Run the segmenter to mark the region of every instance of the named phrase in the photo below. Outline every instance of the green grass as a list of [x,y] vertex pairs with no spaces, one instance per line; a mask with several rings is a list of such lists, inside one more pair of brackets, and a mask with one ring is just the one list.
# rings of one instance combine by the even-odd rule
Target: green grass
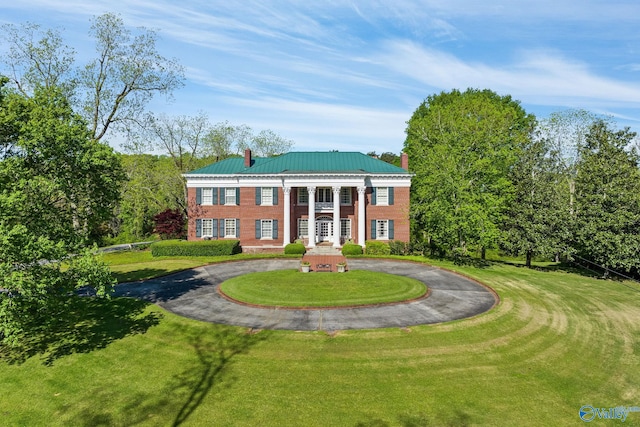
[[229,279],[221,284],[221,290],[228,296],[242,302],[259,305],[293,307],[351,306],[395,302],[418,298],[425,295],[427,289],[423,283],[411,278],[362,270],[352,270],[342,274],[334,273],[302,273],[296,270],[281,270],[248,274]]
[[291,258],[299,258],[301,255],[284,255],[280,254],[268,255],[240,254],[229,256],[205,257],[152,257],[150,250],[138,251],[134,250],[107,254],[103,255],[103,259],[110,267],[119,283],[137,281],[174,273],[184,270],[216,262],[256,259],[269,257],[280,258],[284,257]]
[[[37,355],[20,364],[0,363],[0,425],[15,426],[169,426],[449,426],[472,425],[497,426],[583,426],[577,411],[585,403],[604,408],[615,406],[640,406],[640,289],[637,284],[600,280],[551,268],[533,270],[495,262],[483,268],[464,267],[433,260],[438,265],[466,274],[494,288],[502,299],[499,305],[481,316],[449,323],[400,329],[344,331],[329,335],[322,332],[253,331],[183,319],[150,304],[130,317],[117,310],[96,307],[88,325],[73,337],[88,337],[95,345],[86,347],[71,345],[48,365]],[[624,424],[619,421],[593,421],[592,425],[640,426],[640,413],[631,413]],[[110,304],[122,305],[119,298]]]

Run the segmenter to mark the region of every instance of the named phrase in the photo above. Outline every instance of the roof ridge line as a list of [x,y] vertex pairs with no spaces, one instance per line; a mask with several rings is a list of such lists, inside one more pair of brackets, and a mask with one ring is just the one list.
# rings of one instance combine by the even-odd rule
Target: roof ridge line
[[[286,153],[285,153],[268,157],[263,157],[259,156],[255,157],[255,160],[256,159],[260,159],[265,160],[259,165],[262,166],[269,163],[282,156],[289,154],[289,152],[288,152]],[[243,173],[246,171],[251,169],[255,165],[250,165],[249,167],[245,167],[240,171],[237,173]],[[253,157],[252,160],[254,160],[254,158]]]

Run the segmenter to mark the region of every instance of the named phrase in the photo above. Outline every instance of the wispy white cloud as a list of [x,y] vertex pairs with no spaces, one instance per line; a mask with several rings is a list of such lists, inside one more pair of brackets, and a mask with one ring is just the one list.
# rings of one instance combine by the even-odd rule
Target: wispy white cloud
[[569,60],[562,56],[548,51],[524,51],[509,64],[492,65],[478,61],[466,61],[457,57],[450,53],[421,46],[411,41],[396,40],[387,43],[381,57],[381,62],[387,63],[392,70],[428,87],[442,90],[472,88],[489,88],[531,101],[547,103],[551,100],[557,102],[563,99],[578,99],[591,102],[621,103],[640,106],[640,84],[634,81],[628,82],[600,76],[592,72],[587,64]]
[[[1,21],[10,22],[36,21],[53,27],[68,26],[74,30],[70,45],[92,45],[85,37],[92,17],[109,11],[121,14],[127,26],[155,28],[160,34],[164,56],[177,58],[186,68],[188,83],[169,112],[210,111],[213,119],[247,123],[258,128],[270,128],[295,140],[298,148],[325,148],[400,151],[406,121],[420,102],[431,93],[458,88],[487,88],[520,100],[527,110],[551,111],[564,107],[587,108],[597,112],[607,112],[635,126],[640,115],[640,86],[638,82],[640,37],[635,30],[640,22],[640,3],[635,0],[582,0],[540,0],[536,2],[457,0],[375,0],[277,1],[247,0],[242,2],[186,0],[177,3],[167,0],[114,0],[105,5],[85,0],[23,0],[0,6]],[[154,102],[153,108],[162,108],[161,102]],[[89,57],[92,51],[78,52]]]
[[258,126],[263,125],[288,135],[295,140],[297,149],[311,150],[326,147],[345,150],[350,146],[351,150],[372,151],[400,151],[405,138],[404,131],[410,112],[399,110],[384,110],[351,105],[314,102],[300,102],[284,100],[279,98],[265,98],[261,99],[228,99],[229,102],[245,110],[260,112],[256,114],[260,119],[254,122]]

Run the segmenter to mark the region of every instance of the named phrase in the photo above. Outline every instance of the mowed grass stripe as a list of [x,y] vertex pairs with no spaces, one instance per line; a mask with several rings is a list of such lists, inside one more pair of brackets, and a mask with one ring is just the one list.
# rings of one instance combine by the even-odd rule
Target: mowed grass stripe
[[344,273],[304,273],[294,270],[279,270],[264,272],[250,273],[227,280],[220,285],[220,291],[234,300],[256,305],[286,307],[330,307],[366,305],[404,301],[418,298],[426,295],[427,289],[423,283],[415,279],[383,273],[360,270],[354,270]]
[[[494,288],[502,301],[492,310],[476,317],[444,324],[380,330],[344,331],[329,335],[323,332],[263,331],[249,334],[245,329],[204,323],[179,317],[150,304],[145,313],[162,313],[161,322],[144,333],[129,333],[101,349],[62,357],[46,367],[37,356],[20,365],[0,364],[0,420],[2,425],[124,425],[341,426],[476,425],[499,426],[526,425],[584,425],[577,412],[585,403],[600,407],[637,406],[640,401],[640,293],[637,286],[545,269],[538,271],[496,263],[481,269],[428,260],[432,263],[466,274]],[[624,426],[640,425],[640,413],[630,413]],[[597,425],[621,425],[619,420],[597,421]]]

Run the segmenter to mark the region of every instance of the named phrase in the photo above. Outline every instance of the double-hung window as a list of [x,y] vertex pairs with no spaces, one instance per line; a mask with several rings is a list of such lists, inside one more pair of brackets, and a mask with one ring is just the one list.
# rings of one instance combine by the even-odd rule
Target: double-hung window
[[377,187],[376,192],[376,204],[379,205],[388,205],[389,203],[389,194],[388,187]]
[[225,219],[224,222],[224,230],[225,238],[235,238],[236,236],[236,219]]
[[213,224],[213,219],[202,219],[202,237],[212,237],[213,235],[213,229],[214,225]]
[[351,238],[351,220],[349,219],[344,219],[344,218],[340,220],[340,227],[341,227],[340,231],[340,235],[342,238],[347,239]]
[[394,205],[394,187],[372,187],[372,205],[380,205],[387,206]]
[[299,206],[300,205],[308,205],[309,201],[309,194],[307,188],[303,187],[299,187],[297,191],[297,197]]
[[256,239],[278,239],[278,220],[272,219],[261,219],[255,221],[255,235]]
[[273,201],[273,196],[274,188],[272,187],[262,187],[261,190],[261,205],[265,205],[270,206],[274,204]]
[[269,239],[273,238],[273,220],[262,220],[261,223],[262,236],[260,236],[264,239]]
[[376,237],[377,239],[388,240],[388,221],[386,220],[378,220],[377,223]]
[[351,187],[342,187],[340,193],[340,204],[343,205],[351,205],[352,203],[352,194]]
[[236,205],[236,188],[225,188],[225,205]]
[[278,205],[278,187],[255,187],[255,201],[256,205],[267,206],[273,206]]
[[304,219],[300,218],[299,220],[298,218],[298,236],[301,237],[307,237],[308,235],[308,219]]
[[371,220],[371,238],[381,240],[394,240],[394,220],[389,220],[385,219],[379,220],[373,219],[375,220]]
[[202,188],[202,200],[201,198],[202,205],[212,205],[213,203],[213,188]]

